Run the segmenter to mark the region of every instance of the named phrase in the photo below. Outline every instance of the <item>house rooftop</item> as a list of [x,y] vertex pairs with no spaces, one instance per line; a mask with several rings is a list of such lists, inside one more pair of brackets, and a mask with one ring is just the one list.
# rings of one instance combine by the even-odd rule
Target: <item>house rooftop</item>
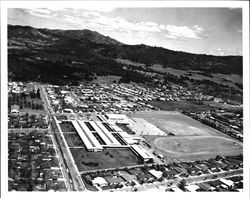
[[120,177],[116,177],[108,176],[106,178],[105,176],[105,180],[110,184],[115,183],[121,183],[125,181]]

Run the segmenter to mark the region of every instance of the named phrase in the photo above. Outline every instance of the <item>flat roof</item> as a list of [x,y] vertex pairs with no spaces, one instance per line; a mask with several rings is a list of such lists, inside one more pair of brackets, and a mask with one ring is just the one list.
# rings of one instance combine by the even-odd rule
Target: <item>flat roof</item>
[[147,159],[153,159],[153,156],[145,149],[141,146],[139,145],[132,145],[131,148],[133,148],[142,158]]
[[136,176],[128,173],[124,171],[120,171],[120,175],[124,180],[128,181],[132,181],[136,179]]
[[116,134],[120,135],[120,136],[123,140],[129,144],[133,144],[137,142],[137,141],[132,138],[127,132],[119,132]]
[[235,183],[234,182],[228,179],[220,178],[220,181],[225,184],[229,186],[231,186]]
[[131,136],[126,132],[119,132],[120,135],[124,138],[131,138]]
[[163,173],[161,171],[157,171],[154,169],[150,170],[149,169],[149,173],[150,173],[157,178],[160,178],[161,177]]
[[77,132],[81,138],[85,145],[87,149],[93,149],[95,148],[94,144],[90,141],[89,140],[89,139],[85,134],[77,122],[78,121],[73,120],[71,121]]
[[96,184],[105,185],[109,183],[102,177],[97,177],[93,179],[92,182],[94,184]]
[[107,127],[104,127],[101,121],[97,121],[93,122],[92,120],[91,124],[98,127],[95,127],[96,131],[107,145],[121,145],[118,141],[106,128]]
[[98,141],[94,136],[92,133],[85,124],[84,121],[81,121],[79,120],[77,121],[80,127],[85,135],[86,136],[93,147],[92,149],[96,148],[97,149],[102,149],[102,147]]
[[111,127],[117,132],[122,132],[122,129],[116,125],[115,124],[111,124]]
[[90,120],[91,125],[95,128],[95,130],[100,136],[104,142],[108,145],[108,144],[112,144],[113,142],[107,137],[107,133],[106,135],[95,122],[91,121]]
[[104,177],[104,178],[109,184],[116,183],[121,183],[125,181],[120,177],[108,176]]
[[194,184],[192,185],[185,186],[187,187],[185,188],[191,192],[196,192],[196,189],[197,191],[200,187]]
[[183,192],[180,188],[176,187],[171,189],[175,192]]
[[124,114],[105,114],[107,115],[109,119],[127,119],[127,116]]

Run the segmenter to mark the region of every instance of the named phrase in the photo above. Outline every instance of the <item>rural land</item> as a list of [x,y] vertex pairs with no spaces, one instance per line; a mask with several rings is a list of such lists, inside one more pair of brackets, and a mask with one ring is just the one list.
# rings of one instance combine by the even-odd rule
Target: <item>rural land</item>
[[243,192],[243,73],[242,56],[217,56],[182,52],[144,45],[128,45],[111,38],[90,30],[64,30],[40,29],[27,26],[18,26],[8,25],[8,191],[65,191],[134,192],[149,191],[172,192]]

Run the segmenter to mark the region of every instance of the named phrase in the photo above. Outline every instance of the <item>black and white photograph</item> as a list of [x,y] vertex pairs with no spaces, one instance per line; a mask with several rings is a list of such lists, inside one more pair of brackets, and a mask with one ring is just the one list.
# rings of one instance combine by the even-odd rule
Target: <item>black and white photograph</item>
[[[2,190],[8,195],[17,196],[19,192],[63,192],[65,197],[71,192],[81,192],[81,197],[88,192],[118,192],[127,197],[127,192],[143,193],[194,192],[209,192],[209,196],[218,196],[217,192],[234,192],[234,196],[249,197],[249,154],[246,150],[249,143],[249,66],[249,31],[249,5],[245,2],[215,2],[207,4],[185,2],[176,4],[164,2],[157,4],[151,1],[126,2],[59,2],[20,2],[7,4],[2,9],[1,29],[2,33],[1,64],[1,175]],[[171,196],[176,193],[172,193],[164,196]]]

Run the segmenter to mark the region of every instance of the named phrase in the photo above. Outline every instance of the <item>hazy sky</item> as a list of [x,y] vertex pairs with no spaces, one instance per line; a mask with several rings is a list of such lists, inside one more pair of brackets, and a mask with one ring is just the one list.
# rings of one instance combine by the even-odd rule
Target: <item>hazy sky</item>
[[242,54],[242,9],[218,8],[127,8],[105,7],[82,9],[70,8],[62,9],[49,7],[51,8],[27,9],[20,9],[8,8],[8,23],[15,25],[27,25],[40,28],[61,29],[88,29],[93,30],[127,44],[144,44],[152,46],[159,46],[170,49],[181,51],[219,55]]

